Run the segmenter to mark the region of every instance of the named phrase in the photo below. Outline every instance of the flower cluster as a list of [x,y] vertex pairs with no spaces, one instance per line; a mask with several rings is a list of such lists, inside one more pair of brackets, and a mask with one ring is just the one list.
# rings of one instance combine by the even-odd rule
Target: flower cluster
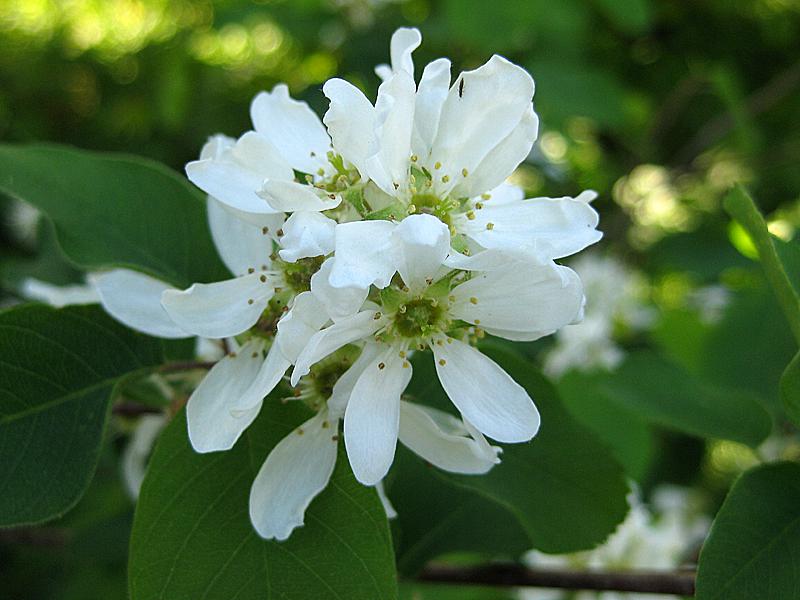
[[[528,72],[499,56],[451,81],[449,60],[440,58],[427,65],[416,82],[412,54],[422,40],[417,29],[399,29],[391,39],[391,64],[375,69],[382,81],[373,105],[358,88],[341,79],[329,80],[322,89],[331,103],[322,121],[305,103],[291,99],[284,84],[257,95],[250,108],[254,129],[235,139],[215,135],[186,169],[189,179],[208,195],[208,214],[213,240],[234,278],[179,290],[140,274],[116,270],[93,278],[108,312],[147,333],[169,337],[225,338],[235,350],[214,366],[187,402],[189,439],[199,453],[229,449],[260,412],[263,400],[288,375],[295,400],[306,403],[315,414],[273,448],[254,481],[250,499],[250,517],[260,536],[284,540],[301,523],[308,503],[326,486],[334,467],[340,435],[355,477],[364,484],[378,486],[392,464],[397,440],[435,466],[456,473],[483,474],[499,462],[499,450],[485,438],[508,443],[528,441],[538,432],[540,417],[530,395],[475,345],[485,333],[520,342],[537,339],[581,318],[584,296],[578,275],[553,261],[577,252],[600,239],[591,191],[574,198],[525,198],[522,189],[503,183],[530,152],[539,125],[532,103],[534,84]],[[411,354],[430,349],[438,377],[460,417],[402,398],[412,374]]]

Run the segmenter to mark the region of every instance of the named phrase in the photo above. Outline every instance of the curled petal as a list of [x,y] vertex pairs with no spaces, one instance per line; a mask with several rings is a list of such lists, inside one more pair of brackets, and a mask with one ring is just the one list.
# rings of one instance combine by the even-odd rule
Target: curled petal
[[265,539],[286,540],[293,530],[304,524],[304,514],[309,504],[327,485],[334,470],[337,453],[337,422],[330,422],[327,412],[323,410],[289,434],[274,447],[261,467],[251,488],[249,503],[250,518],[258,534]]
[[162,294],[161,301],[163,307],[175,323],[183,329],[199,336],[213,338],[223,338],[240,334],[254,325],[262,314],[274,292],[274,288],[268,277],[257,271],[251,274],[211,284],[195,284],[183,291],[168,289]]
[[161,297],[164,291],[172,288],[169,284],[135,271],[124,269],[116,269],[103,273],[94,273],[89,276],[89,280],[98,292],[102,306],[113,318],[134,329],[158,337],[174,339],[192,337],[192,333],[185,330],[176,324],[161,305]]
[[259,189],[258,194],[273,210],[286,212],[303,211],[310,211],[319,212],[336,208],[342,200],[338,195],[326,193],[310,185],[302,184],[292,181],[268,180]]
[[283,227],[284,234],[281,239],[282,248],[279,252],[280,257],[287,262],[294,262],[303,258],[327,255],[333,251],[336,222],[328,217],[316,212],[296,212],[289,217]]
[[500,449],[489,445],[480,433],[476,431],[471,435],[463,424],[452,416],[432,408],[401,401],[399,439],[407,447],[433,465],[450,472],[466,474],[483,474],[501,461],[498,456]]
[[187,404],[187,418],[190,443],[196,451],[202,453],[231,449],[241,434],[254,420],[261,408],[260,403],[234,416],[231,411],[242,395],[252,383],[263,362],[263,342],[259,340],[252,340],[241,347],[238,353],[229,355],[221,360],[211,369],[191,396]]
[[273,237],[283,223],[283,215],[279,213],[273,214],[252,215],[244,219],[240,217],[241,213],[231,209],[209,195],[207,202],[208,221],[214,242],[220,256],[233,275],[239,276],[246,274],[250,268],[256,269],[269,260],[272,250]]
[[306,103],[292,99],[285,84],[277,84],[271,92],[261,92],[252,101],[250,110],[252,121],[257,132],[269,140],[277,149],[282,157],[292,168],[305,173],[316,174],[319,169],[329,167],[327,160],[327,153],[330,149],[330,139],[323,125],[317,115]]

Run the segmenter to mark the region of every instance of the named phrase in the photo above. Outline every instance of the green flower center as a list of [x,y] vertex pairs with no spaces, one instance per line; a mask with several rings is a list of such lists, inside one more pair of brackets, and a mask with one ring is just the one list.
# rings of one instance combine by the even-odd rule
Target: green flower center
[[400,305],[394,316],[394,328],[400,336],[407,338],[419,338],[428,336],[440,327],[445,312],[436,299],[421,297]]
[[325,258],[324,256],[304,258],[292,263],[280,261],[280,267],[283,273],[284,280],[291,289],[298,294],[310,290],[310,284],[311,278],[320,268]]

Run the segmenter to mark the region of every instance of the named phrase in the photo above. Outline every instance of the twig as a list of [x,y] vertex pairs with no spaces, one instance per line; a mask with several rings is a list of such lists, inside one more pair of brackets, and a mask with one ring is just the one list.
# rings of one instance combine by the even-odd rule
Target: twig
[[498,586],[555,588],[560,589],[631,592],[658,594],[670,594],[690,597],[694,595],[695,587],[695,574],[693,570],[679,571],[574,571],[563,569],[532,569],[513,564],[497,564],[469,567],[434,564],[424,569],[417,578],[419,581],[441,583]]
[[146,414],[160,414],[164,410],[157,407],[149,406],[131,402],[121,402],[114,405],[112,409],[113,414],[116,415],[126,417],[134,417]]
[[165,364],[158,368],[158,372],[163,373],[170,373],[196,369],[203,369],[207,370],[212,368],[216,363],[216,361],[185,361],[183,362],[174,362]]
[[0,544],[8,544],[23,545],[43,547],[57,547],[62,546],[69,542],[71,536],[69,530],[64,528],[52,527],[44,527],[40,528],[32,527],[21,527],[23,528],[5,529],[0,529]]

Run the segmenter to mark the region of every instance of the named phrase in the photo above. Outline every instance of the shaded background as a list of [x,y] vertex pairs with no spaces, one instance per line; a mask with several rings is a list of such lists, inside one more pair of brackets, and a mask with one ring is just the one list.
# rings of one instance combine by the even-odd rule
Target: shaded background
[[[692,363],[691,349],[682,344],[694,331],[694,322],[679,321],[687,292],[704,284],[722,282],[740,295],[725,318],[721,346],[731,351],[707,362],[708,377],[741,384],[769,398],[777,385],[770,371],[753,383],[746,366],[774,362],[779,373],[792,346],[775,307],[747,256],[750,249],[720,209],[721,198],[734,182],[745,183],[768,215],[771,232],[790,242],[800,221],[800,7],[797,0],[570,0],[548,1],[386,0],[203,1],[179,0],[0,0],[0,142],[51,141],[90,149],[132,152],[162,161],[178,170],[197,155],[206,137],[219,131],[236,137],[250,127],[247,106],[256,92],[282,82],[321,114],[327,106],[320,87],[329,76],[344,76],[373,96],[378,80],[371,69],[388,58],[389,36],[398,25],[420,27],[424,44],[414,55],[419,66],[441,55],[453,59],[454,72],[479,66],[495,51],[528,69],[536,80],[535,106],[542,123],[539,142],[515,178],[532,194],[556,196],[597,189],[604,248],[644,271],[651,282],[650,300],[663,316],[651,340],[631,339],[629,345],[655,344],[679,361]],[[0,598],[125,598],[124,569],[131,505],[119,486],[115,457],[127,433],[123,425],[110,441],[93,490],[62,525],[69,540],[0,540]],[[19,280],[30,275],[62,285],[82,278],[58,256],[47,227],[31,228],[32,217],[5,199],[0,206],[0,280],[7,300],[18,294]],[[699,483],[719,495],[748,460],[746,452],[732,443],[708,444],[661,432],[658,436],[659,452],[641,481],[646,489],[654,480]],[[763,331],[758,340],[748,339],[757,322]]]

